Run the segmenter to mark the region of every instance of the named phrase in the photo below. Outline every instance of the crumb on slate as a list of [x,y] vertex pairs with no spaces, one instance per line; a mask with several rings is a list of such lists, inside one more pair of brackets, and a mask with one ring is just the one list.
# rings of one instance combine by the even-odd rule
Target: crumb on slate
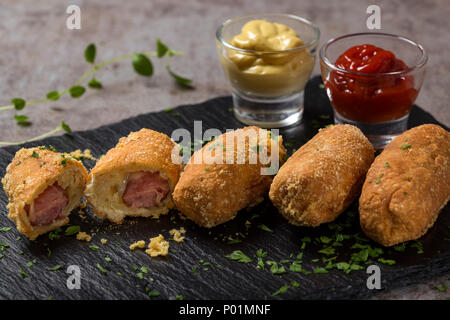
[[92,238],[92,237],[85,232],[78,232],[76,236],[76,238],[77,240],[90,242]]
[[182,242],[184,242],[185,236],[182,236],[186,231],[182,226],[179,230],[175,229],[171,229],[169,232],[171,236],[172,234],[174,241],[175,241],[179,243]]
[[145,241],[141,240],[135,242],[129,246],[130,250],[132,250],[132,251],[136,249],[137,248],[145,248]]
[[150,242],[148,246],[148,248],[145,252],[150,256],[152,257],[161,256],[165,256],[168,254],[169,246],[169,242],[168,242],[164,240],[164,236],[160,234],[159,236],[152,238],[150,238]]

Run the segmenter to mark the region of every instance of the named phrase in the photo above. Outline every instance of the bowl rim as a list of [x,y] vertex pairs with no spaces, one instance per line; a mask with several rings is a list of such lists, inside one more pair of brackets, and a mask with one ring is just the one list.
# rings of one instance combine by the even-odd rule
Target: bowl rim
[[[246,53],[253,54],[268,54],[287,53],[299,51],[313,46],[317,44],[319,40],[320,36],[320,30],[317,25],[309,20],[292,14],[274,13],[263,13],[259,14],[254,14],[238,16],[230,19],[228,19],[219,26],[216,31],[216,39],[225,46],[230,49]],[[288,18],[299,21],[307,25],[313,29],[314,34],[311,40],[307,42],[300,46],[293,48],[285,50],[257,50],[245,49],[237,47],[232,45],[228,42],[222,37],[222,32],[225,27],[229,24],[238,20],[254,17],[256,16],[263,17],[283,17]]]
[[[387,33],[377,32],[362,32],[360,33],[356,33],[348,34],[331,39],[324,43],[321,48],[319,53],[320,61],[325,63],[327,67],[335,71],[338,71],[342,73],[359,76],[368,77],[390,76],[393,75],[402,75],[423,67],[427,63],[428,59],[428,55],[426,51],[423,46],[416,42],[406,37],[399,35]],[[348,38],[355,37],[357,36],[377,36],[395,38],[413,45],[420,50],[421,54],[419,61],[414,65],[407,68],[399,71],[379,73],[366,73],[348,70],[338,67],[333,63],[329,60],[325,54],[326,49],[332,44],[343,39]],[[366,44],[370,43],[370,41],[365,41]]]

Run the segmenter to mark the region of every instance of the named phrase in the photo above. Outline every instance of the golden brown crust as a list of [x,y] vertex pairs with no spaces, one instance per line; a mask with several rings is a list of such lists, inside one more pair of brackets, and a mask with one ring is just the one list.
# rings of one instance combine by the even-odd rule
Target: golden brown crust
[[371,144],[358,128],[348,125],[335,125],[322,130],[308,142],[295,152],[281,168],[275,177],[270,188],[269,196],[272,202],[289,222],[296,225],[315,226],[332,221],[349,206],[359,193],[365,175],[374,157],[374,151]]
[[6,174],[2,180],[3,187],[9,199],[9,203],[7,207],[9,211],[8,217],[15,221],[18,231],[33,240],[38,236],[68,223],[70,218],[59,219],[49,225],[41,226],[32,226],[28,218],[28,214],[24,207],[31,204],[34,199],[48,187],[56,182],[68,193],[69,203],[66,208],[66,215],[79,204],[86,181],[87,175],[87,171],[81,162],[60,153],[44,149],[45,147],[28,148],[23,148],[18,151],[6,170]]
[[359,202],[360,222],[362,228],[366,235],[384,246],[391,246],[402,242],[419,238],[433,225],[440,211],[448,202],[450,195],[450,133],[437,125],[427,124],[410,129],[394,139],[375,160],[368,172]]
[[[168,212],[168,210],[174,206],[171,195],[179,178],[182,167],[181,158],[179,154],[179,146],[166,135],[153,130],[144,128],[139,131],[130,133],[127,137],[121,138],[116,146],[108,151],[105,156],[100,159],[90,173],[88,177],[88,181],[85,194],[88,201],[92,206],[96,215],[102,218],[107,218],[116,223],[121,223],[124,216],[151,216],[155,217]],[[126,174],[139,171],[146,171],[159,172],[161,176],[168,180],[170,192],[160,207],[131,209],[124,204],[117,185],[113,180],[114,175],[118,180],[122,180],[117,183],[122,183]],[[176,158],[172,162],[172,152]]]
[[[227,221],[233,218],[239,210],[259,203],[267,193],[272,179],[270,175],[261,175],[261,168],[265,167],[257,156],[257,161],[251,163],[249,154],[263,148],[268,148],[267,154],[269,158],[271,146],[274,140],[267,134],[267,141],[256,140],[252,141],[246,140],[245,145],[238,146],[237,140],[244,141],[246,135],[250,134],[251,130],[258,134],[262,129],[256,127],[245,127],[245,128],[225,133],[207,144],[193,155],[185,168],[175,189],[173,196],[177,207],[181,212],[200,226],[211,227]],[[280,162],[285,152],[280,135],[275,147],[279,152]],[[216,157],[223,159],[223,163],[208,163]],[[227,143],[227,139],[235,141],[233,149]],[[199,162],[194,163],[195,156],[203,156]],[[236,163],[239,156],[245,163],[240,164]],[[226,163],[227,158],[233,160]]]

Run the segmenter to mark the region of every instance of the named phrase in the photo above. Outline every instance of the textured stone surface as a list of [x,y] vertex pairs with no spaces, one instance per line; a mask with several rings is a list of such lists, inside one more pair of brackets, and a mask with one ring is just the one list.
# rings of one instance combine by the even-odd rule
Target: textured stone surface
[[[423,44],[429,53],[427,75],[417,103],[445,125],[450,125],[449,98],[450,66],[447,56],[450,4],[447,0],[405,1],[360,1],[352,0],[330,1],[299,1],[295,0],[275,1],[203,1],[199,0],[179,1],[100,1],[70,1],[50,0],[37,2],[30,0],[19,1],[5,0],[0,4],[0,40],[2,44],[2,53],[0,57],[0,105],[8,104],[11,98],[19,96],[29,100],[42,97],[49,91],[69,88],[89,67],[84,61],[83,50],[88,43],[95,42],[98,47],[97,62],[136,51],[148,51],[154,48],[156,38],[161,37],[171,48],[185,51],[187,56],[174,58],[173,66],[180,73],[192,77],[195,83],[196,90],[183,90],[174,85],[172,79],[166,74],[162,63],[154,60],[156,69],[155,76],[149,79],[136,76],[128,61],[108,67],[96,74],[106,87],[100,91],[90,90],[79,100],[66,97],[56,102],[40,104],[28,107],[23,113],[31,117],[33,125],[27,128],[17,127],[12,119],[13,111],[0,112],[0,140],[23,140],[56,127],[61,120],[66,120],[74,130],[83,130],[114,122],[142,113],[159,110],[185,103],[194,103],[229,93],[229,89],[218,62],[215,45],[215,31],[218,25],[226,19],[239,15],[261,12],[287,12],[306,17],[317,23],[321,30],[321,43],[332,37],[352,32],[365,31],[366,8],[368,4],[380,4],[382,12],[382,31],[405,35]],[[424,285],[415,286],[380,295],[384,298],[443,298],[446,294],[441,294],[433,287],[446,279],[441,278]],[[69,30],[65,28],[66,9],[69,4],[79,4],[82,11],[82,30]]]

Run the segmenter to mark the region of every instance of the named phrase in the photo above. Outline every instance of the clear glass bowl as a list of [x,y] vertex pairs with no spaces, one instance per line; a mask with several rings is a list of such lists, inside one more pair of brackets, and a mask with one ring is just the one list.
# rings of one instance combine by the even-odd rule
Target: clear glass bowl
[[[419,94],[424,78],[427,55],[423,47],[411,40],[401,36],[382,33],[360,33],[346,35],[330,40],[323,45],[320,51],[320,63],[321,73],[325,88],[334,110],[334,117],[335,123],[345,123],[354,125],[360,128],[377,149],[382,149],[394,138],[407,129],[408,116],[414,102]],[[400,71],[384,73],[365,73],[350,71],[337,67],[335,63],[339,56],[352,47],[364,44],[370,44],[392,52],[395,56],[406,64],[407,68]]]
[[[219,58],[225,74],[231,83],[235,115],[241,122],[266,128],[273,128],[286,126],[296,123],[301,120],[303,111],[303,91],[306,84],[309,79],[315,63],[315,55],[320,33],[318,28],[311,22],[303,18],[287,14],[257,14],[234,18],[226,21],[217,29],[216,40]],[[265,20],[269,22],[282,24],[292,28],[303,41],[303,46],[281,51],[267,51],[243,49],[233,46],[230,42],[236,35],[240,34],[243,26],[248,22],[254,20]],[[266,72],[263,67],[275,67],[277,72]],[[255,71],[254,65],[263,66]]]

